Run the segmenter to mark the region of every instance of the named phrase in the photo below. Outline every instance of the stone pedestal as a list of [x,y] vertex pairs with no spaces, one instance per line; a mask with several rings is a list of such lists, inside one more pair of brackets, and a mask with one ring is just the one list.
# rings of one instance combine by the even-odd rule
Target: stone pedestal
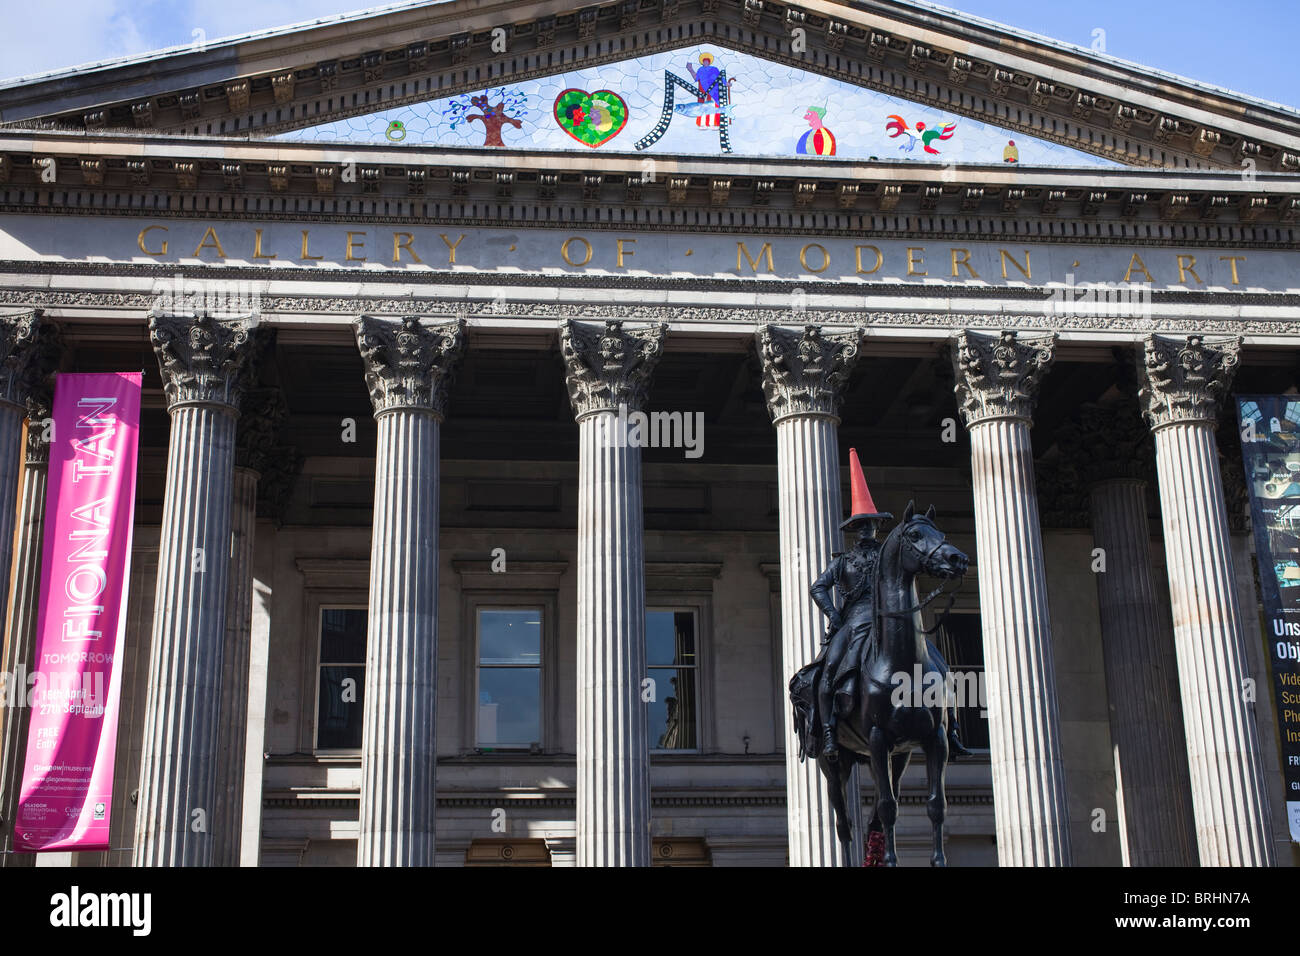
[[571,404],[580,429],[577,638],[577,773],[576,858],[578,866],[648,866],[650,862],[650,806],[648,726],[641,682],[647,677],[645,643],[645,597],[640,447],[629,446],[620,416],[643,409],[650,377],[662,351],[666,326],[626,332],[615,321],[599,326],[564,322],[559,331]]
[[1245,698],[1246,650],[1233,576],[1227,520],[1215,435],[1220,402],[1228,399],[1230,381],[1239,360],[1239,338],[1148,336],[1139,368],[1144,381],[1141,404],[1154,435],[1181,695],[1199,857],[1202,866],[1255,866],[1275,863],[1255,717]]
[[1096,573],[1111,740],[1114,748],[1121,820],[1121,847],[1125,866],[1195,866],[1196,853],[1184,733],[1178,699],[1178,682],[1172,632],[1159,603],[1153,580],[1147,501],[1147,478],[1154,475],[1154,446],[1138,412],[1134,395],[1115,405],[1086,405],[1080,410],[1077,423],[1061,427],[1057,444],[1068,454],[1087,489],[1094,544],[1102,551],[1104,570]]
[[231,508],[236,422],[250,335],[248,322],[154,314],[150,318],[150,336],[159,362],[171,420],[143,744],[133,861],[136,866],[208,866],[213,862],[213,829],[217,783],[222,666],[231,532]]
[[[838,452],[838,403],[860,350],[861,332],[824,333],[812,326],[800,333],[769,326],[758,330],[757,346],[763,365],[764,392],[778,438],[778,486],[780,517],[782,655],[781,690],[788,714],[788,685],[795,672],[817,657],[827,626],[825,616],[813,601],[808,590],[835,553],[843,550],[841,484]],[[789,862],[791,866],[861,866],[865,835],[861,823],[860,774],[855,766],[848,791],[857,797],[848,808],[854,832],[850,856],[845,860],[836,832],[828,786],[814,759],[799,761],[799,745],[792,722],[788,718],[783,723],[786,767]]]
[[439,439],[448,388],[464,346],[464,321],[425,323],[413,315],[397,321],[361,316],[354,324],[377,425],[376,465],[364,702],[359,866],[433,866],[435,861],[438,556],[439,508]]
[[1061,752],[1050,621],[1029,428],[1039,381],[1053,360],[1054,335],[987,334],[967,331],[957,335],[954,352],[956,390],[961,416],[970,433],[976,529],[976,549],[988,700],[990,743],[999,862],[1003,866],[1057,866],[1070,864],[1069,819]]

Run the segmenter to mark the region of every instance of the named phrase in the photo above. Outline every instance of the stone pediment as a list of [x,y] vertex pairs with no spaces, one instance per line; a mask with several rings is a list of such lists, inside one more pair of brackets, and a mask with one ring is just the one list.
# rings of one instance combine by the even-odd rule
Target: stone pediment
[[0,120],[12,125],[50,125],[78,129],[130,128],[195,135],[271,135],[536,78],[712,43],[744,53],[1130,165],[1228,167],[1295,172],[1300,169],[1300,113],[946,10],[882,0],[863,2],[740,0],[631,0],[578,6],[557,2],[491,3],[475,0],[442,3],[412,4],[50,75],[27,78],[0,86]]

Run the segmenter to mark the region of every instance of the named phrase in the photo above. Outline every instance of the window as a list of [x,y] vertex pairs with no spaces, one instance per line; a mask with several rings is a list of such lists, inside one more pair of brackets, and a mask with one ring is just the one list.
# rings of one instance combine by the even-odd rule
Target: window
[[542,676],[542,629],[543,609],[539,607],[478,607],[476,614],[477,648],[477,699],[476,746],[483,750],[540,748],[542,736],[541,680]]
[[654,700],[648,703],[649,746],[651,750],[698,750],[698,666],[696,652],[696,614],[694,610],[670,609],[648,609],[646,616],[646,652],[649,677],[654,681]]
[[946,661],[952,675],[957,699],[957,716],[962,743],[971,750],[987,750],[989,745],[981,624],[979,615],[974,613],[952,613],[945,620],[943,625],[934,635],[935,643]]
[[322,750],[358,750],[362,744],[363,699],[367,629],[367,610],[363,607],[321,607],[320,612],[320,633],[317,701],[316,748]]

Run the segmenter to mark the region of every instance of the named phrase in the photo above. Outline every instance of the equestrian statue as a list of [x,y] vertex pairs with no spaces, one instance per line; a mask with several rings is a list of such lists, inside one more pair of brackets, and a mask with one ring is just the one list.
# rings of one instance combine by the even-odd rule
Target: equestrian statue
[[933,506],[922,516],[909,502],[902,521],[880,543],[876,538],[880,525],[894,516],[876,511],[855,449],[850,449],[851,513],[840,529],[858,534],[853,550],[836,554],[809,591],[830,624],[817,658],[796,673],[789,686],[801,760],[813,754],[828,783],[837,831],[847,860],[853,835],[847,808],[859,796],[848,789],[853,764],[870,762],[876,796],[869,832],[883,836],[883,865],[896,866],[895,833],[900,780],[916,745],[926,754],[929,790],[927,809],[933,828],[932,866],[945,866],[942,830],[945,813],[944,777],[947,759],[970,754],[961,743],[944,660],[918,624],[918,612],[945,591],[942,586],[918,602],[914,582],[918,574],[959,582],[969,566],[967,556],[947,542],[935,523]]

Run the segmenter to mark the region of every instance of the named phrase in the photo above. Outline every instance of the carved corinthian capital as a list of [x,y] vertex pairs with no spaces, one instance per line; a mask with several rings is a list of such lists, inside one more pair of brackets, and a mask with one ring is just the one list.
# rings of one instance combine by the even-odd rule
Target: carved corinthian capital
[[566,383],[575,418],[579,420],[597,411],[617,410],[621,404],[629,411],[642,410],[648,395],[650,378],[662,354],[667,325],[663,324],[626,332],[619,321],[605,322],[603,329],[597,325],[563,320],[560,324],[560,344],[566,372]]
[[1010,418],[1032,421],[1033,409],[1041,379],[1054,360],[1055,333],[1021,335],[1007,329],[997,334],[968,331],[957,334],[953,356],[955,379],[954,388],[963,422],[968,429],[983,421]]
[[825,333],[817,326],[807,325],[801,333],[769,325],[760,327],[755,338],[762,367],[764,396],[774,424],[785,418],[798,415],[820,415],[838,419],[838,408],[852,370],[859,356],[863,332],[859,330]]
[[1151,335],[1145,339],[1144,352],[1139,364],[1139,374],[1142,380],[1139,403],[1152,430],[1180,422],[1217,422],[1221,400],[1227,395],[1239,358],[1241,339],[1235,335],[1210,339],[1197,335],[1183,337]]
[[432,412],[440,421],[444,417],[447,394],[464,350],[464,319],[457,319],[431,324],[424,322],[420,316],[406,316],[400,319],[386,319],[362,314],[354,322],[357,343],[365,369],[365,379],[376,417],[386,412],[402,409]]
[[250,388],[243,397],[241,414],[236,431],[235,466],[247,468],[261,475],[266,473],[270,459],[276,454],[279,431],[288,416],[288,409],[280,390],[276,388]]
[[28,370],[35,354],[34,348],[41,323],[40,310],[32,310],[0,316],[0,401],[20,406],[24,405],[30,381]]
[[220,320],[206,313],[194,315],[153,312],[149,318],[150,338],[158,360],[169,411],[183,405],[211,405],[238,410],[249,353],[250,328],[247,319]]
[[25,461],[29,464],[39,465],[47,463],[52,429],[52,400],[54,385],[54,374],[59,364],[63,349],[60,331],[56,325],[44,321],[38,330],[33,359],[28,366],[26,406],[29,423],[27,432]]

